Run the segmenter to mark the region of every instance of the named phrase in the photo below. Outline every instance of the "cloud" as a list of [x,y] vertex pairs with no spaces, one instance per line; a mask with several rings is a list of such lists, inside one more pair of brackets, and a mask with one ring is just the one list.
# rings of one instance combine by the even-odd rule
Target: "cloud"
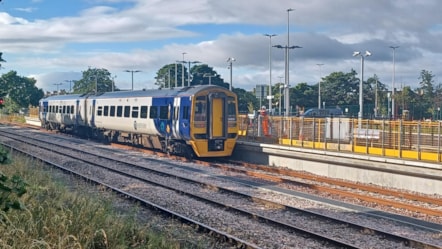
[[[178,1],[140,0],[90,0],[68,12],[64,10],[59,14],[55,11],[44,17],[38,16],[47,6],[45,1],[33,1],[39,7],[15,7],[23,16],[0,12],[0,26],[2,50],[8,62],[7,69],[20,69],[29,74],[40,75],[41,84],[50,88],[54,77],[67,78],[64,72],[85,70],[89,66],[108,69],[112,73],[119,75],[116,81],[124,86],[130,84],[129,75],[122,73],[125,69],[138,69],[144,72],[137,77],[141,85],[153,84],[156,71],[162,66],[182,59],[182,52],[186,52],[185,59],[200,61],[213,67],[226,81],[230,80],[226,60],[229,56],[236,58],[233,68],[234,85],[250,90],[257,84],[267,84],[269,80],[269,39],[262,34],[269,33],[278,34],[272,40],[273,44],[286,45],[288,19],[290,24],[290,44],[303,47],[290,51],[290,78],[293,83],[304,82],[315,85],[319,78],[318,63],[324,64],[321,76],[337,71],[349,72],[352,68],[359,72],[360,61],[350,55],[355,51],[370,51],[374,54],[366,60],[366,76],[378,75],[381,81],[390,82],[392,73],[392,52],[389,46],[394,45],[401,46],[396,52],[396,76],[406,84],[417,84],[420,71],[426,69],[441,76],[442,48],[441,40],[442,36],[439,12],[442,7],[442,2],[435,0],[420,1],[382,0],[365,1],[343,0],[327,1],[317,0],[288,2],[284,0],[257,0],[252,3],[244,0],[217,1],[213,0]],[[284,50],[272,49],[272,66],[273,82],[279,81],[279,77],[284,75]],[[296,9],[288,14],[287,8]],[[25,13],[36,14],[31,17]]]

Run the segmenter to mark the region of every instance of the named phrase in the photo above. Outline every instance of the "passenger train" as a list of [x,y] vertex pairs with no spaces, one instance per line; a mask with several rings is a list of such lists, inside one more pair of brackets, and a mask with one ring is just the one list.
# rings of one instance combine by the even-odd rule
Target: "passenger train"
[[159,150],[167,153],[187,156],[208,157],[225,157],[231,155],[235,145],[238,133],[237,115],[238,111],[237,95],[227,89],[212,85],[198,85],[182,88],[134,91],[122,91],[93,94],[77,94],[50,96],[39,101],[39,118],[41,122],[41,126],[47,129],[74,133],[84,137],[95,138],[107,142],[122,142]]

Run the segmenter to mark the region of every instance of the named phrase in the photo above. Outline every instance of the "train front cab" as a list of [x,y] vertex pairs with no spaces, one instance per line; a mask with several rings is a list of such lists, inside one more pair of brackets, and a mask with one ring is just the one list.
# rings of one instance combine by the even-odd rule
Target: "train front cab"
[[208,91],[202,91],[195,95],[192,108],[191,127],[191,139],[190,143],[197,156],[202,157],[222,157],[229,156],[232,154],[236,141],[238,131],[237,126],[237,102],[236,95],[227,91],[218,91],[214,92]]
[[46,125],[47,120],[48,106],[49,105],[47,100],[40,100],[39,107],[39,119],[41,123],[41,127],[45,127]]

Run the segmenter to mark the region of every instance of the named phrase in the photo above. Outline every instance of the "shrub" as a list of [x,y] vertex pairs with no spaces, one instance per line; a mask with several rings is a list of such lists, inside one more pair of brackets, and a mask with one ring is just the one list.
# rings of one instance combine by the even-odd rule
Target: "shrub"
[[[20,200],[20,198],[27,192],[26,187],[27,184],[25,182],[20,176],[16,175],[9,177],[0,171],[0,210],[6,212],[12,209],[20,210],[24,208],[24,206]],[[4,165],[10,163],[11,161],[9,152],[3,147],[5,146],[0,146],[0,164]],[[0,217],[0,222],[2,219]]]

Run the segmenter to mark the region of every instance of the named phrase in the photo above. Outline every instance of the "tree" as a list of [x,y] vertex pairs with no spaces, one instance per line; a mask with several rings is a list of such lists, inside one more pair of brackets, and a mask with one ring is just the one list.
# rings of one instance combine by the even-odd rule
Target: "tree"
[[225,88],[229,88],[229,84],[224,82],[224,81],[216,71],[215,72],[211,66],[210,68],[207,64],[203,64],[201,65],[196,65],[192,67],[191,72],[193,76],[192,78],[191,85],[209,85],[209,83],[212,85],[217,85]]
[[7,73],[2,75],[0,79],[0,96],[6,97],[5,101],[5,105],[9,112],[18,112],[20,108],[27,108],[30,106],[38,106],[39,100],[43,98],[44,94],[43,90],[36,87],[36,81],[34,78],[30,78],[18,76],[16,71],[11,71]]
[[233,92],[237,94],[238,100],[238,109],[239,113],[249,113],[249,109],[257,110],[260,108],[259,105],[259,101],[254,94],[243,89],[239,88],[235,88],[234,87]]
[[328,76],[324,77],[324,79],[321,84],[321,100],[327,102],[325,103],[329,106],[354,105],[358,105],[359,87],[359,79],[356,78],[356,72],[352,69],[350,73],[336,72],[332,73]]
[[308,108],[317,107],[318,93],[318,87],[309,85],[306,83],[299,83],[299,84],[294,87],[295,88],[290,88],[290,103],[292,103],[296,104],[298,110],[299,109],[303,109]]
[[378,116],[382,116],[387,117],[388,115],[388,90],[385,84],[379,81],[378,77],[375,73],[372,77],[368,78],[363,90],[364,92],[364,110],[366,114],[370,114],[372,109],[374,115],[376,113],[375,109],[377,105],[378,110],[377,112]]
[[433,79],[434,77],[432,73],[426,70],[422,70],[419,78],[420,80],[419,84],[420,88],[417,89],[420,96],[421,101],[419,107],[423,113],[423,118],[428,118],[432,117],[436,107],[435,107],[434,103],[435,99],[434,85],[433,87],[434,80]]
[[[159,69],[155,78],[156,80],[156,84],[159,88],[180,87],[182,86],[183,78],[183,69],[184,71],[184,82],[188,81],[188,75],[186,67],[180,65],[174,66],[177,64],[168,64]],[[194,65],[190,70],[190,85],[208,85],[210,80],[210,84],[215,85],[221,86],[227,88],[230,86],[221,78],[219,74],[206,64],[201,65]],[[188,84],[184,83],[185,87]]]
[[[175,64],[168,64],[159,69],[155,78],[156,80],[155,85],[158,85],[158,88],[164,88],[177,87],[182,85],[182,73],[185,68],[180,64],[181,65]],[[176,76],[175,78],[175,74],[176,72]]]
[[103,92],[108,92],[112,91],[113,86],[115,91],[119,91],[119,89],[112,85],[114,84],[110,72],[106,69],[89,68],[89,69],[83,72],[82,79],[75,81],[73,88],[73,93],[80,94],[88,93]]

